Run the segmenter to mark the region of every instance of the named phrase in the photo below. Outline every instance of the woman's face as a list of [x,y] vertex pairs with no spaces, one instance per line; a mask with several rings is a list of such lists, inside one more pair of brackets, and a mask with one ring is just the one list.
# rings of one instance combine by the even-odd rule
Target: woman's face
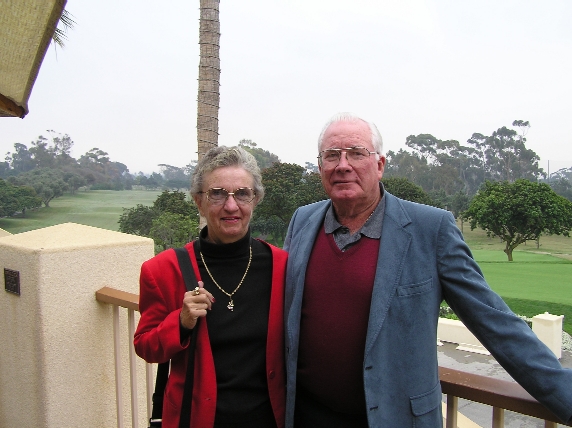
[[232,243],[244,237],[247,233],[253,210],[258,198],[248,203],[237,203],[233,195],[229,195],[226,201],[218,204],[208,200],[206,192],[212,188],[223,188],[232,193],[239,188],[253,188],[254,182],[252,175],[240,166],[229,166],[218,168],[204,175],[202,193],[193,197],[202,216],[206,218],[208,229],[208,237],[211,242],[219,244]]

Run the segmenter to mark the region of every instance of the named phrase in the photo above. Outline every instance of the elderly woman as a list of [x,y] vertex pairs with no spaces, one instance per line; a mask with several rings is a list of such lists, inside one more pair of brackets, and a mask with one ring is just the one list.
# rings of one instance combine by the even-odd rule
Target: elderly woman
[[135,351],[146,361],[156,363],[171,360],[171,370],[165,392],[163,408],[163,428],[178,427],[183,406],[191,406],[191,402],[182,402],[186,374],[187,350],[192,334],[197,336],[190,422],[183,421],[183,426],[194,428],[264,428],[284,426],[285,391],[283,317],[283,293],[286,252],[263,241],[251,238],[249,224],[254,208],[264,195],[259,169],[253,156],[241,148],[220,146],[212,149],[199,161],[192,180],[191,194],[207,224],[197,240],[186,245],[200,288],[187,293],[174,250],[164,251],[142,265],[140,283],[140,319],[134,339]]

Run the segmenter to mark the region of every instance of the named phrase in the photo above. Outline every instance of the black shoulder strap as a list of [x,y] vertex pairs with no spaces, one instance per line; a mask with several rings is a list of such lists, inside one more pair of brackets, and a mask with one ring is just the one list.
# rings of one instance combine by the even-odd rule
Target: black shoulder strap
[[[162,412],[164,392],[169,374],[170,361],[158,364],[155,386],[152,400],[153,404],[152,412],[152,416],[150,420],[150,427],[156,426],[160,428],[162,419]],[[180,427],[189,427],[190,421],[190,406],[192,399],[192,395],[194,371],[194,351],[196,347],[196,334],[192,334],[188,350],[188,360],[185,386],[182,403],[189,403],[189,406],[181,406]],[[185,283],[186,290],[190,291],[197,287],[198,283],[195,276],[188,252],[186,248],[176,248],[175,251],[180,269]],[[184,425],[183,421],[189,421]]]
[[152,396],[152,411],[149,423],[149,427],[161,427],[162,419],[162,412],[164,392],[168,378],[170,365],[170,361],[158,364],[155,386],[154,392]]
[[[197,337],[196,330],[199,324],[200,319],[198,319],[190,339],[190,343],[187,352],[188,357],[185,384],[181,408],[179,424],[179,428],[189,428],[190,424],[191,413],[192,395],[194,380],[195,353]],[[190,291],[199,286],[190,260],[189,254],[186,248],[177,248],[175,250],[187,291]]]
[[195,276],[188,251],[185,247],[174,249],[178,259],[179,267],[181,271],[183,278],[185,282],[186,290],[190,291],[198,287],[198,283]]

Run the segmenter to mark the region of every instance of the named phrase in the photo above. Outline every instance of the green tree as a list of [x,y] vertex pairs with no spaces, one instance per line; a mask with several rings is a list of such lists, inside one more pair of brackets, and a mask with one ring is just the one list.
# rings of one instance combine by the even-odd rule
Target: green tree
[[152,225],[148,236],[154,240],[156,246],[163,250],[170,248],[179,247],[183,246],[198,236],[199,228],[198,218],[193,218],[169,212],[164,212],[152,221]]
[[259,148],[256,143],[251,140],[243,139],[237,144],[241,147],[246,151],[253,155],[257,162],[259,167],[261,170],[270,167],[274,164],[280,162],[280,160],[278,156],[266,150]]
[[71,138],[67,133],[63,135],[52,130],[46,130],[51,134],[52,138],[52,144],[50,147],[50,149],[53,154],[57,164],[61,166],[71,163],[75,164],[77,162],[71,156],[71,150],[74,144],[73,140]]
[[188,174],[190,164],[182,168],[166,164],[158,164],[160,168],[165,180],[166,180],[165,185],[170,188],[182,189],[180,188],[189,189],[190,187],[191,175]]
[[125,233],[141,236],[149,236],[153,221],[156,218],[160,215],[160,211],[155,208],[139,204],[135,207],[129,208],[123,208],[123,212],[120,216],[118,223],[119,223],[119,231]]
[[434,204],[430,197],[422,188],[406,178],[402,177],[383,177],[381,181],[388,192],[400,198],[410,201],[433,206]]
[[272,236],[275,245],[279,246],[284,240],[288,225],[281,219],[274,215],[268,217],[258,217],[252,221],[251,226],[253,230],[255,230],[265,236]]
[[455,193],[451,199],[451,204],[450,208],[455,218],[458,218],[462,212],[466,211],[469,207],[470,203],[470,198],[467,193],[463,191],[458,191],[460,192]]
[[410,181],[416,184],[421,185],[428,173],[429,167],[426,157],[424,157],[418,153],[411,153],[401,149],[396,153],[392,151],[388,151],[386,155],[387,160],[384,172],[384,177],[399,177],[406,178]]
[[513,261],[513,250],[519,245],[529,240],[537,240],[541,234],[553,234],[569,236],[569,232],[572,227],[572,203],[554,192],[547,184],[531,182],[522,178],[512,183],[506,181],[498,182],[487,181],[473,199],[468,210],[462,214],[463,218],[468,219],[472,230],[478,226],[486,231],[487,236],[493,237],[497,236],[506,244],[504,251],[507,255],[509,261]]
[[26,145],[19,143],[14,143],[14,152],[12,153],[8,152],[6,156],[6,161],[8,161],[13,172],[14,173],[10,175],[16,175],[20,173],[30,171],[35,167],[34,160],[32,159],[32,155],[29,151]]
[[41,199],[36,194],[33,188],[26,186],[14,186],[0,178],[0,217],[8,216],[12,216],[18,212],[21,212],[24,217],[25,215],[25,211],[28,209],[32,209],[40,207],[42,203]]
[[198,216],[198,211],[194,203],[187,200],[185,193],[177,190],[172,191],[164,190],[153,203],[153,207],[160,212],[168,212],[185,216],[185,217]]
[[60,170],[45,168],[37,169],[21,174],[17,177],[10,177],[9,179],[12,184],[19,185],[26,185],[32,187],[40,198],[46,207],[49,207],[49,204],[52,199],[62,196],[68,188],[68,186],[64,180],[64,173]]
[[310,204],[322,200],[329,199],[323,187],[320,174],[317,172],[309,172],[306,170],[303,174],[299,189],[297,192],[298,206]]
[[69,189],[72,195],[81,187],[87,185],[87,180],[82,176],[74,172],[64,172],[63,178]]
[[535,180],[543,174],[543,170],[538,166],[540,158],[534,151],[527,149],[525,145],[526,139],[524,136],[530,125],[528,122],[518,120],[513,122],[513,126],[518,127],[521,131],[520,135],[514,130],[506,127],[502,127],[493,132],[491,136],[486,136],[476,133],[468,140],[468,143],[475,147],[481,154],[481,156],[485,161],[484,165],[487,179],[498,181],[507,181],[512,182],[521,178],[531,180]]
[[288,224],[290,219],[296,208],[300,205],[298,202],[298,192],[303,184],[302,180],[305,172],[304,168],[300,165],[288,163],[275,163],[270,167],[262,170],[262,178],[265,189],[265,195],[264,199],[258,206],[255,211],[257,216],[271,218],[273,215],[281,219],[284,223]]
[[140,204],[132,208],[124,208],[119,220],[119,231],[136,235],[150,237],[154,239],[157,248],[162,250],[176,246],[181,246],[197,236],[199,224],[199,215],[198,210],[194,203],[187,201],[184,193],[177,191],[170,192],[166,190],[161,193],[154,202],[153,207],[145,206]]
[[300,206],[328,198],[322,187],[319,173],[307,173],[305,168],[296,164],[276,162],[270,167],[262,170],[262,179],[265,190],[265,198],[256,208],[254,214],[253,229],[263,233],[272,233],[275,239],[279,237],[283,240],[290,220],[295,210]]
[[561,177],[554,181],[551,181],[550,184],[551,188],[559,195],[564,197],[572,202],[572,185],[571,181],[565,178]]
[[54,155],[52,151],[48,146],[48,139],[40,135],[36,141],[32,142],[32,146],[29,151],[34,161],[36,168],[53,168],[55,164],[55,160]]

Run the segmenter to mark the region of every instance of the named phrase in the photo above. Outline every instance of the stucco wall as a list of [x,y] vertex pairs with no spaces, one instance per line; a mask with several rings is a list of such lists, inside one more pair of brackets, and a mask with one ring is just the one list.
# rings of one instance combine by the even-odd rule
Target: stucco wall
[[[0,420],[8,426],[60,427],[65,426],[116,426],[112,306],[95,301],[95,291],[105,286],[134,293],[139,293],[138,280],[141,263],[153,256],[153,243],[151,239],[70,223],[0,238],[0,262],[2,283],[4,283],[3,268],[19,271],[21,292],[19,296],[4,291],[0,293],[0,314],[2,321],[0,332]],[[121,309],[122,366],[125,413],[130,415],[128,347],[130,342],[127,330],[127,311]],[[145,422],[145,364],[138,358],[137,365],[139,408],[139,419]],[[125,420],[127,427],[131,425],[130,417]]]

